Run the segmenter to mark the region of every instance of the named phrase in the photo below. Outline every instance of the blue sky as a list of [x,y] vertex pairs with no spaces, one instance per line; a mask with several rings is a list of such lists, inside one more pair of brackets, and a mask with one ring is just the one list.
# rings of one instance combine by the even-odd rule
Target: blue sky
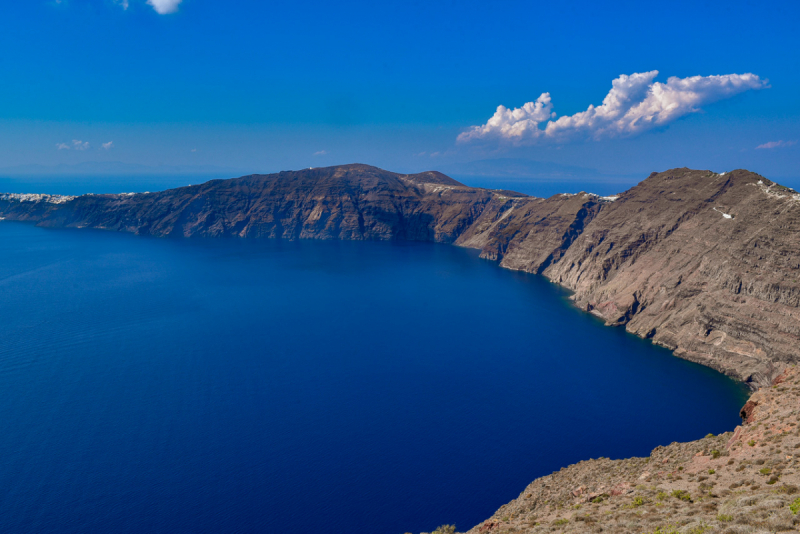
[[[192,168],[217,168],[224,172],[266,172],[360,161],[403,172],[439,169],[455,174],[493,174],[492,164],[470,162],[496,159],[496,175],[509,174],[509,160],[586,168],[604,177],[641,175],[675,166],[728,170],[742,166],[800,187],[800,39],[798,2],[774,2],[765,7],[753,1],[645,3],[554,2],[291,2],[187,0],[33,0],[8,4],[0,21],[0,71],[0,168],[36,165],[52,166],[99,162]],[[616,78],[658,70],[645,82],[667,86],[669,78],[755,74],[758,81],[724,94],[722,84],[698,102],[687,102],[679,116],[652,120],[646,128],[605,124],[569,129],[568,134],[548,137],[529,128],[523,137],[507,137],[498,128],[465,140],[470,127],[486,125],[500,104],[513,111],[549,92],[556,120],[601,105]],[[527,170],[514,173],[536,177],[536,163]]]

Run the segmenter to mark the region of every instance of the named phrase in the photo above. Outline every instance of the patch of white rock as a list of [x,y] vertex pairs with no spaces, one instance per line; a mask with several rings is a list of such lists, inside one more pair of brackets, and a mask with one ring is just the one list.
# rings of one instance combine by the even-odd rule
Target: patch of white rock
[[[619,195],[606,196],[602,196],[592,193],[583,193],[583,198],[592,198],[597,199],[601,202],[612,202],[616,201],[619,197]],[[577,195],[570,193],[560,193],[559,195],[566,198],[569,198]]]
[[713,210],[721,214],[726,219],[732,219],[733,217],[733,215],[729,214],[719,210],[715,207],[714,206]]
[[787,198],[796,201],[800,201],[800,193],[799,193],[793,189],[774,183],[768,186],[761,179],[755,184],[753,184],[761,189],[765,193],[770,196],[779,199]]

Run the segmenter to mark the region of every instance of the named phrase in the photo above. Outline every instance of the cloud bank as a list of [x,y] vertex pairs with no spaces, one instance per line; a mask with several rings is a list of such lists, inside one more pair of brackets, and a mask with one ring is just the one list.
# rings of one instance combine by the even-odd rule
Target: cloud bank
[[176,12],[178,10],[178,6],[181,4],[182,0],[147,0],[147,4],[152,6],[155,11],[160,14],[167,14]]
[[486,124],[471,127],[459,135],[457,141],[461,143],[483,140],[505,141],[515,144],[532,144],[548,142],[564,142],[577,138],[599,139],[632,136],[670,123],[688,114],[700,111],[701,106],[725,99],[746,91],[770,87],[768,82],[751,73],[708,76],[696,76],[684,78],[671,77],[664,83],[654,81],[659,71],[653,71],[620,76],[612,82],[612,87],[600,106],[589,105],[588,110],[556,119],[550,94],[545,92],[534,102],[529,102],[520,108],[510,109],[500,105]]
[[781,140],[777,141],[773,141],[762,144],[757,146],[756,149],[767,149],[782,148],[786,147],[791,146],[797,143],[797,141],[788,141]]

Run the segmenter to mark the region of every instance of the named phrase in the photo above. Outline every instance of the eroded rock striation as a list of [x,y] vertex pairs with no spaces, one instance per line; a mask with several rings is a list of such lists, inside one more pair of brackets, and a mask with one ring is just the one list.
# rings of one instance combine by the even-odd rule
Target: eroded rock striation
[[741,170],[720,175],[709,172],[677,169],[654,175],[627,192],[595,218],[558,263],[543,274],[575,291],[576,302],[606,319],[609,324],[625,324],[627,330],[675,350],[676,355],[710,366],[754,386],[765,386],[790,363],[797,363],[800,334],[800,247],[800,196],[753,173]]

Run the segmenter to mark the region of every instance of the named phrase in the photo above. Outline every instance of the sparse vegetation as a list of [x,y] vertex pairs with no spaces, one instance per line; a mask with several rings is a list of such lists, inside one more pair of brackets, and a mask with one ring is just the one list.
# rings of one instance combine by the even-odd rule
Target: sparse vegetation
[[796,515],[800,512],[800,498],[799,498],[789,505],[789,507],[792,513]]
[[639,507],[645,505],[648,501],[644,499],[644,498],[640,496],[635,496],[630,506],[633,507]]
[[674,497],[680,500],[688,502],[691,502],[691,496],[687,491],[683,490],[675,490],[670,494]]

